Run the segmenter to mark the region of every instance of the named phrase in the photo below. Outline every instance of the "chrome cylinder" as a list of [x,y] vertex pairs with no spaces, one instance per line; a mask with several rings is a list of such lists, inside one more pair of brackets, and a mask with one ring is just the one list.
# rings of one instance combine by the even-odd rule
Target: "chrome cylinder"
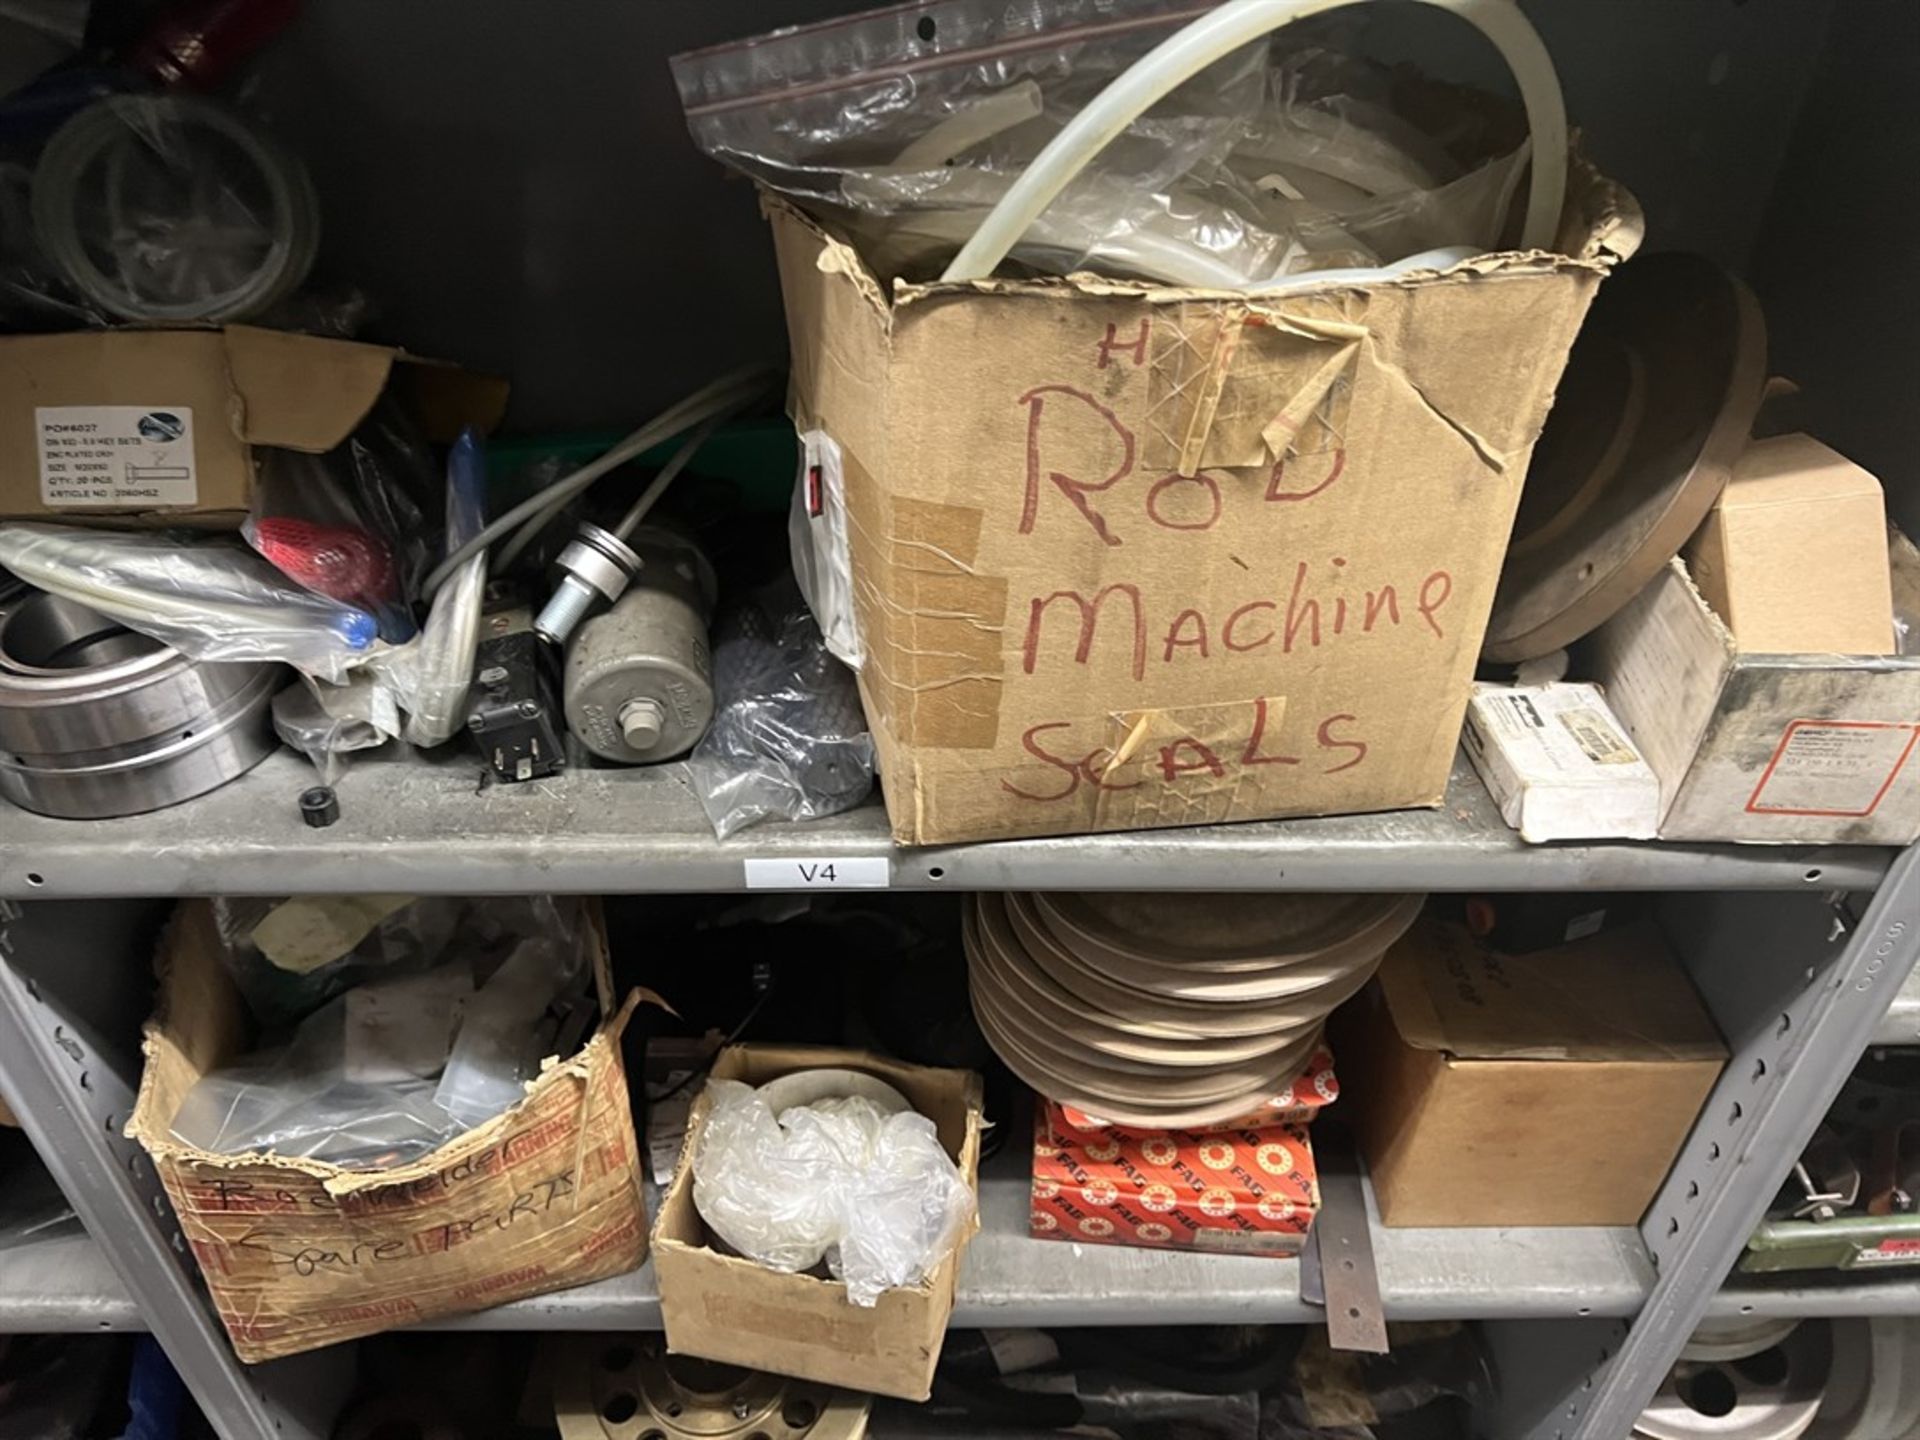
[[268,707],[282,675],[279,665],[254,662],[199,663],[76,602],[31,592],[0,611],[0,796],[25,809],[59,818],[100,819],[160,809],[206,793],[252,768],[275,748]]

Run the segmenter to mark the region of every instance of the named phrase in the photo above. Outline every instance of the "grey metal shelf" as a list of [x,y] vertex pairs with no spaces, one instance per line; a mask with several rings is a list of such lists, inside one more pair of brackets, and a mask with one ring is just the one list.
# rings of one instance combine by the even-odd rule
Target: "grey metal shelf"
[[307,828],[295,802],[315,774],[301,757],[282,751],[245,777],[199,800],[149,815],[93,823],[46,819],[0,805],[0,896],[23,898],[396,891],[416,893],[714,891],[742,890],[745,859],[885,858],[896,889],[1134,889],[1655,890],[1873,889],[1895,853],[1878,847],[1703,846],[1624,842],[1528,846],[1509,830],[1464,759],[1457,764],[1444,806],[1430,810],[901,850],[892,845],[878,805],[808,825],[769,825],[717,842],[678,764],[643,770],[574,770],[548,781],[479,789],[477,764],[468,760],[378,759],[354,765],[337,788],[342,818],[329,829]]
[[1874,1032],[1873,1043],[1880,1046],[1920,1046],[1920,971],[1916,971],[1899,990]]
[[76,1231],[0,1249],[0,1333],[47,1333],[146,1330],[146,1322],[91,1237]]
[[[991,1162],[981,1184],[982,1229],[969,1246],[951,1323],[964,1327],[1134,1324],[1147,1312],[1160,1324],[1311,1322],[1322,1313],[1298,1299],[1298,1261],[1085,1245],[1030,1238],[1025,1149],[1017,1147]],[[1631,1228],[1376,1230],[1375,1250],[1385,1312],[1392,1319],[1537,1319],[1632,1315],[1652,1285],[1652,1269],[1637,1231]],[[78,1236],[17,1252],[0,1252],[0,1330],[143,1329],[137,1310],[89,1240]],[[662,1322],[651,1262],[631,1274],[427,1325],[429,1329],[508,1331],[559,1330],[657,1330]]]

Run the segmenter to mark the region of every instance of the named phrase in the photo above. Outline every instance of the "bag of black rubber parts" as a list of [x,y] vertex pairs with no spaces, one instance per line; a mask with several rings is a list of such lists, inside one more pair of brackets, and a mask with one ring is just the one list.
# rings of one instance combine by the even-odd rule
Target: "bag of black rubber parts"
[[719,617],[714,634],[713,665],[716,708],[712,726],[686,763],[689,777],[718,836],[723,838],[764,819],[813,820],[854,808],[872,793],[874,748],[851,672],[829,652],[811,612],[791,581],[782,581]]

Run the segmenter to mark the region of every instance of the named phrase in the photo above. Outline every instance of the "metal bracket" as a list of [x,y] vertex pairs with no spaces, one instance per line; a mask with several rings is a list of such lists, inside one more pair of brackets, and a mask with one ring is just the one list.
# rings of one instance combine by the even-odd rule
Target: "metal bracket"
[[121,1134],[132,1105],[139,1056],[118,1054],[69,997],[108,987],[127,993],[141,907],[133,905],[0,901],[0,1069],[27,1135],[222,1440],[327,1440],[334,1412],[349,1391],[351,1350],[338,1350],[250,1368],[240,1366],[199,1288],[194,1262],[145,1152]]

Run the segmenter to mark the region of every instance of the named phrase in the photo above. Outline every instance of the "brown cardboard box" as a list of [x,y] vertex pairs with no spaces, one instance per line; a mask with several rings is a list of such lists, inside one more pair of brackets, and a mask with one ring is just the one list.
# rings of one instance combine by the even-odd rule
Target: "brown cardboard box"
[[1661,1183],[1722,1067],[1727,1051],[1692,984],[1651,923],[1602,933],[1557,949],[1516,956],[1495,954],[1461,927],[1423,920],[1390,951],[1372,988],[1337,1018],[1347,1116],[1360,1138],[1384,1222],[1396,1226],[1566,1226],[1635,1224]]
[[1706,601],[1725,622],[1740,652],[1881,655],[1892,651],[1891,597],[1884,497],[1875,477],[1808,435],[1790,434],[1755,441],[1746,449],[1710,515],[1687,549],[1687,566]]
[[[1920,655],[1855,657],[1826,654],[1745,654],[1694,585],[1684,563],[1678,559],[1594,635],[1593,678],[1603,684],[1616,715],[1662,783],[1661,839],[1786,843],[1861,843],[1907,845],[1920,833]],[[1903,535],[1887,531],[1895,590],[1920,593],[1920,555]]]
[[883,285],[850,247],[783,203],[768,199],[792,347],[791,402],[818,500],[807,528],[829,635],[858,666],[896,840],[916,844],[1372,810],[1440,802],[1522,480],[1573,337],[1608,266],[1636,245],[1640,226],[1630,197],[1576,166],[1558,255],[1488,255],[1445,272],[1269,299],[1090,278]]
[[[704,1093],[694,1104],[682,1157],[655,1224],[653,1250],[665,1331],[671,1351],[830,1384],[915,1400],[927,1399],[953,1302],[955,1278],[974,1224],[955,1250],[919,1287],[886,1291],[871,1309],[852,1305],[841,1283],[811,1275],[780,1273],[712,1248],[693,1202],[691,1157],[710,1104]],[[982,1111],[981,1081],[970,1072],[905,1065],[853,1050],[747,1045],[722,1050],[710,1074],[756,1085],[803,1068],[840,1067],[865,1071],[891,1083],[936,1124],[941,1142],[972,1186],[976,1185]]]
[[343,442],[391,385],[433,439],[449,441],[468,423],[490,430],[505,409],[506,383],[379,346],[245,327],[202,330],[115,330],[0,338],[0,517],[144,515],[203,524],[237,524],[248,508],[253,478],[252,446],[322,453]]
[[606,1021],[578,1054],[549,1066],[514,1107],[410,1165],[359,1172],[300,1158],[217,1155],[180,1143],[169,1123],[198,1077],[242,1050],[250,1027],[240,995],[221,959],[213,912],[204,900],[181,904],[161,944],[159,1008],[145,1030],[144,1073],[127,1133],[150,1153],[238,1356],[251,1364],[430,1318],[472,1311],[630,1271],[646,1258],[646,1215],[619,1038],[640,994],[616,1009],[598,909],[590,910],[595,976]]

